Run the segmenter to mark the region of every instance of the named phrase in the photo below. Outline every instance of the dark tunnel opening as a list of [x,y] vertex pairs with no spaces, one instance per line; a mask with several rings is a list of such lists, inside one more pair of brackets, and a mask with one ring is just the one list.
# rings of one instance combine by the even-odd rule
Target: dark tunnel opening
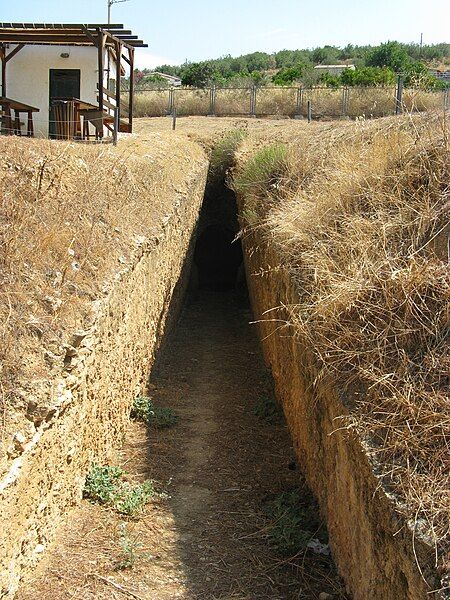
[[198,289],[222,292],[233,290],[237,288],[238,282],[241,278],[243,267],[243,253],[240,240],[235,238],[235,234],[232,230],[221,224],[211,224],[197,238],[194,254],[194,263],[197,269],[198,283]]

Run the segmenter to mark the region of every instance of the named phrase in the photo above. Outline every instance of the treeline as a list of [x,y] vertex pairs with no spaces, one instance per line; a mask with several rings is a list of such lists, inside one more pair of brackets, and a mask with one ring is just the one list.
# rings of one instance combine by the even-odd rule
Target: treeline
[[[375,47],[348,45],[343,48],[329,45],[313,49],[295,50],[283,50],[272,54],[257,52],[237,57],[226,56],[216,59],[199,62],[187,62],[180,66],[166,65],[158,66],[155,71],[180,77],[184,86],[204,87],[214,84],[218,86],[261,85],[290,85],[300,83],[307,86],[319,84],[330,86],[347,85],[390,85],[395,82],[397,73],[404,73],[406,85],[422,85],[429,88],[438,88],[444,85],[429,74],[427,65],[434,61],[442,61],[450,57],[450,44],[443,43],[431,45],[407,44],[391,41]],[[320,64],[355,64],[356,70],[347,69],[341,76],[334,76],[327,73],[319,74],[313,67]],[[147,70],[136,72],[136,81],[142,85],[163,85],[165,80]]]

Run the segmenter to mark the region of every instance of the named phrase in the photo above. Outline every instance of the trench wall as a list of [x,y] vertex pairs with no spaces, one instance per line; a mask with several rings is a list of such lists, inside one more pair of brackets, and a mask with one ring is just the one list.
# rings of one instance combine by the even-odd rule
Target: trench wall
[[93,462],[103,463],[113,458],[114,451],[122,442],[131,404],[135,395],[143,389],[163,336],[180,307],[189,274],[189,265],[193,251],[194,235],[204,194],[208,165],[205,157],[204,163],[198,162],[191,175],[187,193],[174,199],[173,212],[166,217],[159,234],[139,249],[131,265],[117,275],[106,298],[97,302],[94,326],[74,341],[63,372],[55,384],[50,404],[56,407],[12,464],[6,476],[0,483],[0,511],[2,526],[0,541],[0,598],[13,597],[20,580],[40,558],[51,540],[64,512],[80,501],[86,474]]
[[295,338],[291,329],[282,324],[289,319],[287,313],[283,308],[264,314],[271,309],[298,304],[299,298],[294,284],[263,230],[258,230],[244,236],[243,243],[248,286],[255,320],[259,321],[258,326],[265,359],[273,375],[277,396],[284,410],[300,465],[312,490],[316,496],[329,530],[331,550],[338,568],[354,600],[422,600],[437,597],[429,591],[439,588],[439,582],[435,575],[433,548],[414,534],[395,506],[394,500],[384,492],[365,453],[362,443],[351,431],[339,429],[344,425],[341,416],[347,414],[343,399],[332,382],[321,379],[311,351]]

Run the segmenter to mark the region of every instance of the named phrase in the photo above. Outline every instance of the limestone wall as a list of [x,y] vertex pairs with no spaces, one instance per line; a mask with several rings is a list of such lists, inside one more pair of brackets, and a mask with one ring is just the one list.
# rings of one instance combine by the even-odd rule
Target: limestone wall
[[48,403],[53,407],[44,417],[32,440],[22,445],[17,438],[18,453],[5,477],[0,481],[0,511],[2,527],[0,539],[0,598],[12,597],[22,576],[38,561],[52,537],[63,513],[80,500],[85,476],[93,462],[105,463],[121,443],[133,398],[142,390],[167,326],[177,311],[186,285],[194,233],[203,197],[207,172],[207,159],[202,163],[198,161],[192,170],[188,192],[175,198],[172,213],[166,217],[159,234],[139,247],[130,266],[118,273],[106,298],[97,301],[95,323],[89,331],[79,332],[68,344],[64,369],[54,383],[52,397]]
[[317,498],[328,527],[332,552],[336,563],[354,600],[423,600],[437,597],[429,591],[439,587],[439,581],[434,570],[434,549],[416,534],[397,509],[393,500],[384,492],[366,455],[361,441],[348,430],[341,429],[344,424],[340,416],[346,414],[345,400],[331,382],[320,378],[311,351],[295,338],[292,330],[282,322],[287,319],[287,310],[274,308],[298,304],[299,298],[294,285],[271,244],[264,239],[264,231],[260,229],[243,237],[247,277],[255,320],[261,320],[258,326],[266,361],[273,374],[277,396],[284,410],[300,464],[310,486]]

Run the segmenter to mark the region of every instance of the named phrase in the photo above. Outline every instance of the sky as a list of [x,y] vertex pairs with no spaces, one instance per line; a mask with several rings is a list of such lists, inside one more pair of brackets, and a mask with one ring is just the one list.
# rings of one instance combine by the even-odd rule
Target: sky
[[[217,3],[207,0],[129,0],[112,6],[112,22],[122,23],[150,45],[148,49],[141,49],[136,52],[136,67],[151,68],[163,63],[180,64],[187,60],[196,61],[219,57],[228,54],[235,56],[255,51],[272,52],[283,49],[311,48],[327,44],[341,46],[348,44],[376,44],[393,39],[403,42],[419,41],[422,32],[424,43],[450,42],[450,2],[446,0],[320,0],[315,2],[303,0],[226,0]],[[107,0],[79,0],[72,2],[65,0],[21,0],[19,3],[2,1],[1,17],[3,22],[64,22],[88,23],[106,22]]]

